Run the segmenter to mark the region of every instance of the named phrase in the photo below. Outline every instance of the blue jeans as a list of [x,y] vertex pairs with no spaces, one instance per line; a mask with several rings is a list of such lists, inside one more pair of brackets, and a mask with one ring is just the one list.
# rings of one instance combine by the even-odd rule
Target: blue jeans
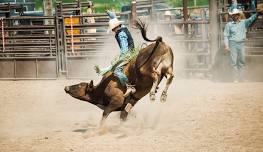
[[127,76],[123,73],[123,68],[125,67],[121,66],[119,67],[118,67],[113,71],[115,72],[113,72],[115,76],[117,76],[122,84],[122,85],[126,86],[125,85],[128,81],[128,80]]
[[234,78],[235,80],[239,79],[243,79],[243,76],[245,64],[245,46],[244,42],[239,42],[231,41],[229,42],[230,52],[230,57],[231,63],[233,70]]

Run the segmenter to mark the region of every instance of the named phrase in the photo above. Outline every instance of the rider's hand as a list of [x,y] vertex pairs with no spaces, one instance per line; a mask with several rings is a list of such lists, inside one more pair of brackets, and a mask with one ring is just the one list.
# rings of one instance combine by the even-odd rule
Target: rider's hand
[[229,51],[230,53],[230,50],[228,46],[225,46],[224,51],[225,56],[227,54],[228,54]]
[[98,65],[95,65],[94,68],[95,72],[98,74],[100,73],[100,69]]

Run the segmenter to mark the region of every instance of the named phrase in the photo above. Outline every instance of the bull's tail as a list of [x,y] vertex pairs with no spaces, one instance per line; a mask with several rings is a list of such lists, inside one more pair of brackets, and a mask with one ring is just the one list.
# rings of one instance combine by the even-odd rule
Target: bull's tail
[[162,37],[158,36],[156,39],[152,40],[148,39],[146,35],[147,28],[144,22],[143,22],[139,19],[135,21],[135,24],[138,29],[140,29],[143,39],[149,42],[158,42],[156,43],[161,42],[162,42]]
[[156,42],[153,49],[152,49],[150,54],[142,63],[138,65],[136,63],[136,69],[140,69],[141,67],[147,63],[154,53],[158,46],[161,41],[162,43],[162,37],[158,36],[156,39],[152,40],[148,39],[146,35],[147,28],[145,24],[146,23],[143,23],[139,18],[135,23],[137,28],[140,29],[142,36],[144,39],[145,40],[151,42]]

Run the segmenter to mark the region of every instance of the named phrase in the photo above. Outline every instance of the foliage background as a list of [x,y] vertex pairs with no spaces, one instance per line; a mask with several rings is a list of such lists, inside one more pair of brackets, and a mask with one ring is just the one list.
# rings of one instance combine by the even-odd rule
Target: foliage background
[[[132,1],[130,0],[93,0],[95,11],[96,12],[104,12],[104,8],[107,7],[117,10],[120,10],[121,6],[129,4]],[[183,3],[182,0],[166,0],[171,6],[172,7],[182,7]],[[196,0],[196,1],[197,6],[204,5],[208,5],[208,0]],[[43,0],[35,0],[36,4],[37,10],[42,10],[42,4]],[[189,6],[194,6],[194,2],[195,0],[189,0],[188,3]],[[71,3],[75,1],[73,0],[62,0],[62,2],[67,3]],[[80,0],[83,2],[89,1],[87,0]],[[53,0],[54,3],[60,1]]]
[[[105,7],[108,7],[116,10],[120,10],[121,6],[129,4],[132,1],[130,0],[93,0],[95,11],[96,12],[104,12]],[[182,7],[182,1],[184,0],[165,0],[173,7]],[[196,0],[196,1],[197,6],[208,5],[208,0]],[[42,1],[44,0],[35,0],[36,4],[37,10],[41,10],[42,8]],[[190,6],[194,6],[194,2],[195,0],[188,0],[188,5]],[[62,0],[62,2],[69,3],[71,3],[75,1],[73,0]],[[83,2],[87,2],[89,0],[80,0]],[[53,0],[54,3],[57,1]],[[58,0],[57,2],[59,2]]]
[[[130,0],[92,0],[94,4],[95,12],[104,12],[105,7],[107,7],[118,10],[120,9],[122,5],[129,4],[130,2]],[[35,0],[36,4],[36,6],[37,10],[41,10],[42,8],[42,3],[43,3],[42,1],[44,0]],[[74,2],[74,0],[59,0],[65,3],[70,3]],[[89,0],[80,0],[83,2],[87,2]],[[54,3],[60,1],[57,1],[53,0]]]
[[[183,3],[182,1],[184,0],[167,0],[169,3],[175,7],[182,7]],[[196,0],[196,5],[199,6],[208,5],[208,0]],[[194,6],[194,4],[195,0],[188,0],[188,6]]]

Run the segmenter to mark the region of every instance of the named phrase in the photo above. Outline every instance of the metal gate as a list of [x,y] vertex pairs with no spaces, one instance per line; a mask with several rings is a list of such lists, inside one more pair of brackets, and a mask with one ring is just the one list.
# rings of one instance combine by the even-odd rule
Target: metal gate
[[56,29],[54,25],[44,25],[44,20],[54,20],[54,17],[41,17],[19,17],[1,18],[1,23],[0,56],[0,79],[53,79],[57,78],[58,73],[57,66],[57,51],[55,37],[55,29]]
[[[98,60],[107,57],[107,52],[104,47],[110,44],[106,41],[109,37],[106,32],[107,28],[107,23],[106,14],[95,14],[91,15],[85,15],[67,16],[63,16],[62,19],[64,26],[63,37],[65,56],[65,73],[67,78],[95,78],[94,66]],[[91,23],[86,20],[93,20],[96,22]]]
[[[67,11],[63,9],[62,4],[56,6],[61,10],[57,10],[56,16],[43,17],[39,16],[33,17],[20,16],[16,17],[2,18],[1,21],[0,64],[0,79],[55,79],[61,76],[66,76],[66,78],[94,78],[96,75],[93,69],[94,65],[98,64],[99,60],[110,64],[110,59],[114,58],[114,52],[117,53],[117,45],[110,43],[114,42],[113,37],[107,34],[108,17],[105,13],[101,14],[71,15],[63,14],[58,13]],[[55,23],[51,25],[45,25],[45,23],[51,23]],[[95,22],[88,22],[92,18]],[[48,22],[47,20],[52,20],[52,22]]]

